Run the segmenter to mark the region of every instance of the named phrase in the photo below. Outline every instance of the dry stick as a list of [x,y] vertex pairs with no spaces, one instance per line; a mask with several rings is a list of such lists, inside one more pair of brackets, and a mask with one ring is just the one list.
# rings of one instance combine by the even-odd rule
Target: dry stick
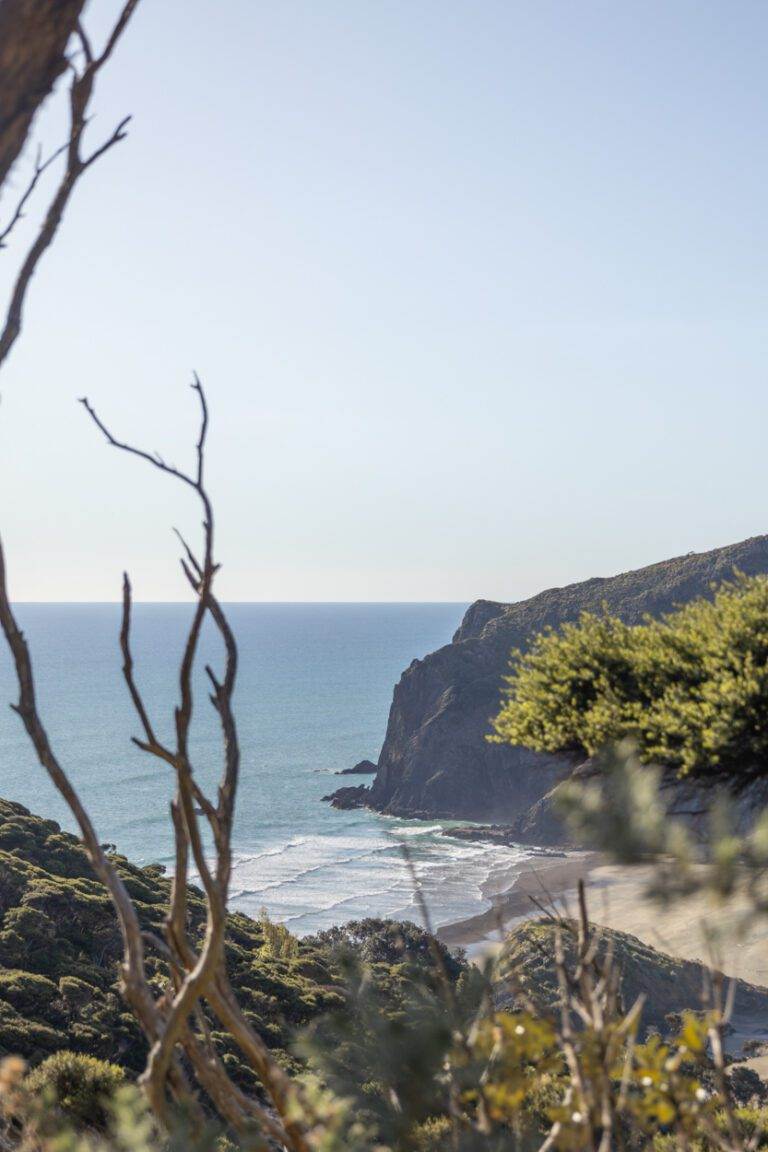
[[[175,711],[177,748],[172,758],[177,774],[178,802],[184,817],[185,829],[206,894],[208,913],[204,946],[194,965],[186,975],[171,1005],[164,1027],[152,1047],[147,1067],[142,1077],[154,1108],[161,1113],[164,1106],[166,1081],[176,1045],[180,1040],[194,1006],[205,991],[222,959],[226,916],[226,896],[210,873],[195,810],[195,792],[189,756],[188,739],[193,710],[191,677],[203,622],[207,611],[207,593],[216,571],[213,561],[213,513],[207,494],[202,486],[204,450],[208,419],[207,407],[200,381],[196,378],[192,388],[198,393],[202,409],[201,428],[197,446],[197,476],[193,478],[144,451],[117,440],[104,425],[85,397],[82,402],[88,413],[112,446],[149,461],[157,468],[181,480],[196,491],[204,507],[205,559],[199,595],[181,662],[179,675],[180,701]],[[125,655],[130,625],[130,585],[124,583],[124,622],[122,632]],[[153,730],[142,702],[139,714],[152,751],[157,742],[153,738]],[[135,690],[128,647],[126,679]],[[132,697],[134,704],[142,699],[134,690]]]
[[574,1041],[570,1013],[570,997],[569,982],[561,929],[557,927],[555,938],[555,962],[560,994],[560,1004],[561,1024],[560,1033],[561,1047],[565,1056],[572,1082],[582,1106],[586,1111],[589,1107],[589,1101],[580,1063]]
[[[218,1110],[237,1130],[242,1131],[255,1120],[264,1131],[281,1145],[289,1144],[290,1138],[284,1127],[264,1108],[255,1100],[247,1096],[230,1080],[222,1061],[214,1045],[207,1022],[199,1003],[194,1014],[203,1035],[203,1046],[199,1043],[193,1033],[188,1029],[181,1042],[199,1081],[205,1088]],[[151,932],[143,932],[143,938],[167,960],[177,987],[183,976],[183,970],[173,950],[161,939]]]
[[[600,956],[600,937],[590,926],[584,885],[581,881],[578,892],[579,913],[576,928],[566,922],[557,925],[555,962],[560,992],[561,1024],[560,1035],[573,1086],[581,1098],[589,1127],[585,1134],[590,1148],[595,1149],[595,1140],[598,1135],[597,1152],[609,1152],[611,1148],[623,1149],[624,1139],[620,1124],[620,1116],[626,1104],[632,1048],[644,997],[639,996],[628,1013],[621,1018],[619,1000],[619,973],[610,944]],[[575,1014],[592,1034],[596,1043],[598,1056],[594,1069],[588,1076],[582,1067],[578,1044],[571,1022],[571,1014]],[[563,938],[566,931],[576,936],[576,957],[571,971],[566,960]],[[612,1080],[613,1067],[626,1043],[624,1070],[617,1095]],[[550,1148],[559,1136],[553,1130],[543,1147]]]
[[[203,797],[193,778],[188,752],[188,735],[192,717],[193,703],[191,676],[203,621],[207,610],[206,595],[218,567],[213,562],[213,514],[209,498],[202,484],[202,458],[208,419],[206,401],[199,381],[196,376],[192,388],[197,392],[201,406],[201,431],[197,446],[198,461],[197,474],[195,478],[164,462],[161,457],[116,439],[104,424],[86,398],[82,398],[81,402],[91,418],[111,446],[148,462],[162,472],[175,478],[195,491],[203,506],[205,541],[205,569],[201,589],[186,642],[179,673],[180,701],[175,710],[177,749],[172,755],[179,788],[179,801],[184,817],[196,867],[208,897],[216,900],[215,884],[208,867],[195,810],[195,803],[202,803]],[[156,754],[153,747],[145,749]]]
[[122,671],[134,708],[138,715],[146,736],[146,742],[134,741],[140,747],[173,764],[173,756],[157,739],[141,695],[136,685],[133,674],[133,659],[130,644],[132,601],[132,590],[128,573],[123,574],[123,590],[122,613],[119,641],[123,659]]
[[[112,895],[126,941],[126,993],[150,1040],[163,1030],[163,1019],[146,988],[140,934],[136,935],[136,914],[121,882],[104,855],[83,806],[53,756],[34,708],[30,661],[23,638],[13,618],[7,596],[3,569],[3,626],[16,661],[21,691],[19,710],[41,760],[77,818],[94,867]],[[42,255],[54,239],[75,184],[82,174],[124,136],[129,117],[122,120],[109,138],[84,159],[80,151],[96,74],[110,57],[139,0],[127,0],[101,54],[95,58],[84,28],[77,27],[86,63],[80,74],[72,65],[73,79],[69,90],[70,128],[65,171],[38,233],[17,275],[0,338],[0,365],[4,362],[20,333],[27,290]],[[187,795],[198,791],[186,764],[181,764],[178,771],[185,823],[195,825],[194,808]],[[42,172],[54,160],[52,156],[43,166],[38,162],[30,185],[0,240],[7,238],[13,226],[18,222]],[[185,1081],[174,1056],[166,1070],[179,1100],[190,1097]],[[204,409],[198,449],[197,485],[202,497],[203,451],[207,419],[204,398],[196,380]],[[196,825],[191,835],[199,870],[205,875],[205,862]],[[200,624],[191,638],[186,662],[190,670]],[[181,716],[183,746],[191,714],[191,706]],[[282,1129],[266,1122],[265,1129],[282,1141]],[[167,759],[159,743],[150,737],[153,753]],[[132,678],[131,661],[124,671],[130,689]],[[135,706],[141,702],[137,692],[130,692]],[[210,559],[211,539],[207,533],[207,559]],[[162,1116],[165,1101],[156,1100]],[[130,589],[128,585],[128,611],[130,607]],[[208,515],[207,528],[213,523]],[[31,690],[31,711],[28,698]]]
[[[88,110],[97,74],[110,57],[131,16],[138,4],[138,0],[127,0],[101,54],[94,60],[85,33],[79,28],[81,41],[86,51],[86,65],[79,74],[72,64],[73,77],[69,92],[70,118],[70,134],[65,150],[67,158],[64,172],[56,192],[50,203],[42,224],[20,268],[12,291],[0,337],[0,366],[5,361],[21,331],[26,294],[40,259],[54,239],[73,191],[80,177],[103,155],[126,136],[125,130],[131,117],[124,117],[109,137],[86,158],[81,155],[82,137],[88,121]],[[33,179],[32,188],[37,181],[38,172]]]
[[719,1091],[725,1113],[731,1147],[735,1150],[742,1150],[745,1145],[740,1135],[727,1076],[725,1070],[725,1058],[723,1042],[724,1031],[732,1013],[735,984],[731,983],[724,1006],[723,1001],[723,973],[712,970],[711,975],[714,1009],[708,1029],[708,1036],[711,1044],[716,1083]]
[[32,177],[25,191],[19,200],[16,208],[7,225],[0,233],[0,248],[7,247],[7,241],[16,224],[24,217],[24,209],[32,195],[41,176],[55,161],[58,157],[68,149],[69,143],[65,142],[49,156],[47,160],[41,163],[41,152],[39,148]]
[[[157,1036],[162,1026],[162,1021],[146,977],[142,934],[136,910],[116,869],[107,857],[90,819],[76,791],[53,751],[38,713],[31,659],[26,641],[16,622],[9,599],[3,549],[0,542],[0,624],[13,657],[19,688],[19,703],[12,706],[22,720],[40,762],[75,817],[90,860],[96,874],[108,890],[117,914],[124,947],[124,955],[121,972],[124,993],[149,1039]],[[178,1066],[174,1071],[178,1097],[192,1104],[191,1092]]]
[[[224,894],[228,891],[231,869],[231,835],[239,774],[240,752],[236,724],[232,708],[232,700],[237,672],[238,656],[236,642],[224,612],[209,584],[207,595],[208,611],[220,634],[225,647],[226,661],[224,681],[220,682],[209,664],[204,668],[213,688],[210,700],[220,719],[225,755],[225,776],[219,788],[218,804],[209,815],[218,849],[216,878]],[[195,594],[201,596],[204,571],[181,534],[176,532],[188,557],[189,565],[182,560],[182,568]]]
[[[146,735],[144,740],[132,736],[132,742],[141,750],[157,757],[176,769],[177,765],[177,756],[158,740],[133,674],[133,660],[130,640],[132,608],[132,591],[129,576],[125,572],[123,580],[123,608],[120,635],[120,646],[123,657],[123,675],[133,704]],[[209,820],[213,821],[215,817],[215,810],[199,788],[193,778],[193,785],[195,800],[204,811]]]
[[[207,1052],[208,1042],[212,1043],[206,1021],[205,1025],[207,1054],[200,1052],[200,1048],[190,1030],[182,1034],[181,1042],[191,1062],[198,1080],[205,1088],[220,1113],[242,1132],[245,1124],[255,1120],[265,1132],[280,1144],[295,1147],[286,1128],[254,1099],[245,1095],[229,1078],[215,1048]],[[182,930],[180,934],[171,933],[171,940],[168,944],[152,933],[143,933],[144,937],[168,962],[179,986],[185,970],[194,963],[195,957]],[[199,1002],[195,1009],[195,1019],[205,1022]],[[179,844],[184,841],[177,840],[177,868],[179,859]],[[238,1111],[233,1110],[229,1096],[235,1101]],[[174,814],[181,819],[178,809],[174,803]],[[174,889],[178,878],[174,875]],[[186,863],[183,873],[186,877]]]
[[[231,833],[239,763],[239,747],[231,703],[237,668],[237,646],[223,611],[211,590],[218,567],[213,558],[214,520],[212,506],[204,485],[204,456],[208,422],[207,400],[197,375],[192,386],[198,396],[201,409],[200,430],[196,446],[196,468],[194,476],[166,463],[162,457],[116,439],[86,399],[81,400],[89,415],[111,446],[142,459],[194,490],[203,505],[204,554],[200,564],[182,540],[189,562],[181,564],[198,598],[179,669],[180,700],[175,711],[176,747],[172,752],[159,743],[134,678],[130,642],[131,583],[125,579],[121,644],[126,682],[146,738],[138,746],[174,765],[178,788],[172,811],[176,841],[177,870],[166,929],[168,942],[185,971],[151,1053],[143,1079],[155,1107],[162,1107],[165,1083],[175,1048],[189,1033],[188,1020],[204,997],[256,1070],[283,1121],[283,1141],[297,1152],[309,1152],[302,1127],[290,1117],[294,1093],[290,1081],[245,1019],[228,984],[224,967],[224,937],[228,886],[231,867]],[[227,656],[226,673],[221,684],[209,668],[208,673],[214,687],[213,702],[221,719],[225,745],[225,769],[217,808],[212,805],[195,782],[189,757],[188,740],[193,710],[192,673],[205,614],[210,614],[224,641]],[[189,849],[204,886],[207,912],[205,942],[198,956],[186,937],[186,886]],[[213,833],[217,860],[216,876],[212,875],[206,859],[195,804],[207,817]],[[214,1092],[217,1086],[210,1082],[208,1090]]]

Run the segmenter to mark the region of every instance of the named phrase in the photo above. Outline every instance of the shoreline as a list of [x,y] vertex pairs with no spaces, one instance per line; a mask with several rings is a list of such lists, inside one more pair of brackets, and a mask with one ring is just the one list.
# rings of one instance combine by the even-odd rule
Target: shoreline
[[580,878],[586,880],[606,859],[601,853],[593,851],[569,851],[562,856],[534,856],[524,862],[515,875],[510,886],[490,896],[491,907],[471,916],[437,927],[436,936],[448,946],[466,948],[470,954],[499,945],[499,932],[508,930],[514,923],[541,914],[534,901],[542,903],[559,898],[565,898],[576,890]]
[[465,948],[470,960],[500,947],[500,929],[506,933],[518,923],[542,915],[531,897],[545,904],[548,897],[561,905],[573,904],[579,879],[586,881],[590,922],[634,936],[646,944],[674,958],[711,965],[730,977],[768,988],[768,920],[753,916],[745,918],[749,905],[743,894],[733,897],[724,905],[703,894],[695,894],[666,907],[647,898],[647,891],[654,869],[649,865],[624,866],[611,863],[601,852],[569,852],[566,859],[541,857],[526,860],[507,888],[489,897],[493,906],[477,914],[436,928],[436,934],[447,946]]

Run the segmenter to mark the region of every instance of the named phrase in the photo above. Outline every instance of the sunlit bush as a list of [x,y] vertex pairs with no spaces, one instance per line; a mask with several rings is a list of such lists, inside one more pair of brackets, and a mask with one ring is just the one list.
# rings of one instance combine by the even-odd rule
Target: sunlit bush
[[502,708],[494,722],[495,740],[549,752],[570,752],[576,757],[592,756],[607,744],[623,737],[633,737],[641,761],[653,761],[703,783],[724,782],[739,790],[762,775],[768,752],[768,579],[739,577],[717,590],[712,601],[700,599],[660,619],[631,627],[610,616],[582,615],[580,621],[540,635],[526,654],[515,654]]

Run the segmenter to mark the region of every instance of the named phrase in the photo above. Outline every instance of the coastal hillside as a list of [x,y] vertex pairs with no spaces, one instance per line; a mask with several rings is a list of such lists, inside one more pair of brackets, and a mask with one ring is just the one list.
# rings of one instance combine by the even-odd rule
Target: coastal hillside
[[[62,1049],[118,1064],[131,1076],[143,1071],[146,1059],[146,1041],[118,988],[122,944],[114,910],[104,887],[95,879],[82,844],[55,822],[32,814],[20,805],[0,799],[0,1058],[14,1054],[36,1064]],[[301,941],[268,920],[231,912],[228,917],[227,963],[230,979],[248,1020],[286,1067],[297,1067],[293,1051],[295,1036],[312,1022],[342,1009],[348,1000],[346,951],[354,953],[368,968],[384,1013],[399,1014],[416,976],[428,980],[437,948],[442,969],[456,982],[467,966],[416,925],[368,918]],[[140,868],[123,857],[112,857],[136,906],[145,932],[162,937],[170,884],[159,864]],[[229,1037],[216,1030],[218,1048],[243,1089],[257,1090],[255,1077]],[[199,935],[204,929],[203,895],[190,889],[190,918]],[[161,955],[148,944],[150,970],[159,987],[169,979]]]
[[[621,974],[621,996],[627,1010],[642,993],[644,1000],[641,1018],[641,1035],[653,1029],[665,1034],[675,1027],[675,1016],[702,1007],[702,996],[707,986],[708,970],[699,962],[674,958],[656,950],[629,933],[601,927],[599,931],[600,949],[604,953],[610,950]],[[494,1000],[498,1008],[512,1010],[523,999],[534,1004],[540,1013],[553,1015],[559,1011],[559,989],[555,963],[556,925],[552,920],[530,920],[512,929],[505,941],[499,958],[500,970],[494,989]],[[743,980],[734,980],[732,1049],[738,1051],[743,1033],[765,1040],[768,1036],[768,990]],[[566,934],[565,943],[570,956],[574,952],[572,940]]]
[[710,595],[713,583],[729,578],[736,569],[750,576],[768,572],[768,536],[760,536],[704,553],[693,553],[609,578],[595,578],[562,588],[551,589],[513,605],[479,600],[469,608],[451,644],[409,665],[395,688],[386,735],[372,786],[341,789],[333,802],[342,807],[367,805],[385,813],[406,816],[460,818],[511,822],[538,802],[572,767],[570,759],[486,742],[491,719],[498,711],[501,687],[512,649],[524,649],[541,629],[577,619],[581,612],[606,609],[628,623],[640,622],[645,614],[658,615],[699,596]]
[[[34,1063],[63,1048],[118,1063],[130,1072],[140,1073],[146,1060],[145,1039],[118,990],[118,967],[123,951],[114,910],[105,889],[95,878],[85,852],[76,838],[62,831],[56,822],[35,816],[20,805],[0,800],[0,1055],[17,1054]],[[270,946],[263,924],[233,912],[229,917],[228,966],[246,1014],[270,1047],[285,1050],[293,1030],[341,1001],[337,980],[316,950],[298,943],[292,954],[281,956]],[[117,867],[136,906],[144,929],[161,937],[170,886],[160,866],[139,867],[116,855]],[[190,918],[204,930],[203,896],[191,892]],[[166,979],[163,961],[149,949],[156,980]]]

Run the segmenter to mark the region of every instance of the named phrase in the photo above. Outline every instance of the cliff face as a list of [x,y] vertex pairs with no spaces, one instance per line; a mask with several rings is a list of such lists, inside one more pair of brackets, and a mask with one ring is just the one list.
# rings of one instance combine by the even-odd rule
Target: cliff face
[[603,606],[629,623],[639,622],[647,612],[656,616],[697,596],[710,594],[710,584],[732,577],[735,568],[749,575],[768,572],[768,535],[704,553],[687,555],[610,578],[597,578],[544,593],[511,605],[480,600],[469,608],[451,644],[410,665],[395,688],[386,736],[373,785],[357,799],[381,811],[397,815],[510,821],[529,809],[569,772],[572,763],[562,758],[536,754],[527,749],[490,745],[485,739],[500,701],[500,689],[512,648],[523,648],[547,625],[555,626],[577,619],[581,611],[600,611]]

